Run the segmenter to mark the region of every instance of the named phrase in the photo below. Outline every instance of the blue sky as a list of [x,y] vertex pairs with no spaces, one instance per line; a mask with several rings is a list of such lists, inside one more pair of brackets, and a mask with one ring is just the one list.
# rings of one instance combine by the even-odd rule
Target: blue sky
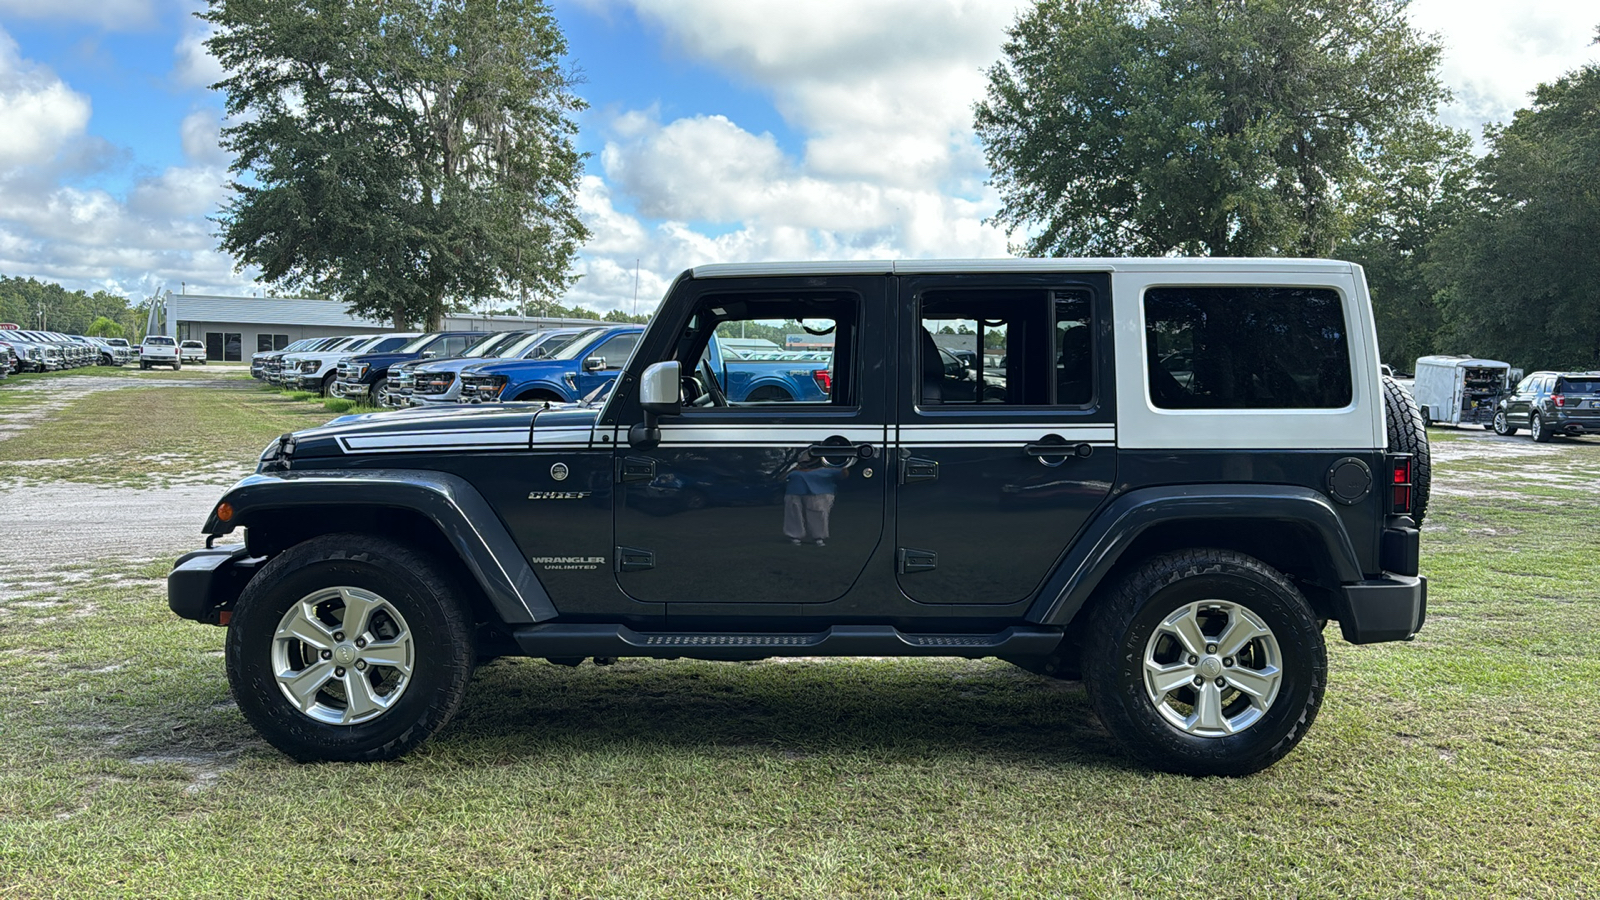
[[[781,258],[1004,255],[1007,237],[982,222],[997,206],[970,125],[970,108],[1021,0],[552,0],[585,81],[578,90],[592,106],[580,119],[580,147],[590,154],[580,201],[594,236],[577,265],[583,278],[566,300],[602,309],[631,305],[637,261],[641,297],[652,301],[680,270],[699,263]],[[220,74],[203,49],[198,0],[0,0],[0,273],[61,281],[74,288],[105,288],[139,297],[164,286],[235,294],[261,289],[216,249],[207,218],[225,197],[227,157],[216,146],[222,101],[204,86]],[[1420,28],[1440,33],[1447,49],[1441,74],[1458,96],[1444,119],[1477,133],[1483,122],[1505,120],[1533,86],[1598,57],[1592,41],[1600,13],[1588,0],[1536,0],[1521,4],[1466,0],[1417,0],[1409,13]]]

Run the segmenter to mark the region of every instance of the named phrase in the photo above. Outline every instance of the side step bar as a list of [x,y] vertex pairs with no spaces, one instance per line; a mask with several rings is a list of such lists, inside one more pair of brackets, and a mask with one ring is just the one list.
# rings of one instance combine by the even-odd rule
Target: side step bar
[[581,657],[639,657],[745,661],[780,656],[950,656],[976,658],[994,656],[1022,658],[1048,656],[1064,637],[1060,629],[1036,626],[1015,626],[993,634],[913,634],[885,625],[833,626],[816,633],[786,634],[768,633],[638,632],[621,625],[555,623],[518,627],[512,635],[524,653],[534,657],[572,658]]

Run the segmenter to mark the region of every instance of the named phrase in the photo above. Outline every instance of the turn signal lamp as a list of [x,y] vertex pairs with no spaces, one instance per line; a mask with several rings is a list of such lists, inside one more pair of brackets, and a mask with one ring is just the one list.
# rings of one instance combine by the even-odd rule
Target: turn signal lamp
[[218,520],[225,523],[230,522],[234,515],[234,510],[230,503],[224,502],[217,506],[215,513]]

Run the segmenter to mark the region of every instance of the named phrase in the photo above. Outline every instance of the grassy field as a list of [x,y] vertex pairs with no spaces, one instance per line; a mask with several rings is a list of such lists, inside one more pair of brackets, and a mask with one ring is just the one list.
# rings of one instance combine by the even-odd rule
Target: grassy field
[[[227,483],[250,471],[260,450],[279,434],[322,424],[335,415],[320,405],[294,401],[286,394],[261,390],[245,373],[243,382],[234,376],[208,376],[204,388],[134,384],[112,390],[98,390],[73,397],[39,425],[0,443],[0,481],[53,481],[138,487],[199,482]],[[0,412],[35,409],[55,391],[67,393],[74,391],[75,373],[41,376],[51,380],[47,390],[32,384],[28,390],[0,387]],[[108,370],[124,377],[172,376],[171,371]],[[175,373],[181,380],[188,370]]]
[[[101,562],[40,574],[27,593],[0,599],[0,896],[435,897],[1600,897],[1600,830],[1600,441],[1539,445],[1436,430],[1436,495],[1423,550],[1431,584],[1429,625],[1413,643],[1351,648],[1329,627],[1331,682],[1322,715],[1296,752],[1252,778],[1201,780],[1151,773],[1123,759],[1093,717],[1079,684],[1037,678],[998,661],[816,660],[738,664],[633,661],[568,669],[533,660],[502,660],[479,670],[462,713],[440,736],[406,759],[382,765],[295,765],[256,739],[231,702],[221,668],[222,631],[177,620],[164,607],[165,562]],[[267,439],[307,407],[267,393],[155,390],[196,432],[257,429],[228,447],[243,466]],[[97,411],[72,404],[32,434],[0,443],[9,460],[16,442],[92,427]]]

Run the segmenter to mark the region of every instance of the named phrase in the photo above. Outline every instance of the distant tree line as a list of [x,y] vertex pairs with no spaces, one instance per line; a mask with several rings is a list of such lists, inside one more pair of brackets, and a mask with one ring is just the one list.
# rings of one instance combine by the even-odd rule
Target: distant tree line
[[1441,46],[1409,25],[1404,0],[1036,0],[1014,23],[974,120],[1003,203],[994,221],[1024,236],[1013,251],[1032,256],[1108,255],[1332,256],[1364,265],[1385,361],[1405,369],[1421,354],[1449,352],[1501,358],[1525,367],[1600,368],[1600,66],[1589,65],[1537,90],[1531,107],[1486,132],[1489,154],[1475,161],[1469,135],[1438,123],[1437,109],[1451,97],[1437,76]]
[[128,298],[104,291],[89,294],[82,291],[69,291],[57,283],[0,275],[0,321],[16,324],[25,329],[48,330],[62,333],[134,338],[142,337],[147,307],[130,305]]

